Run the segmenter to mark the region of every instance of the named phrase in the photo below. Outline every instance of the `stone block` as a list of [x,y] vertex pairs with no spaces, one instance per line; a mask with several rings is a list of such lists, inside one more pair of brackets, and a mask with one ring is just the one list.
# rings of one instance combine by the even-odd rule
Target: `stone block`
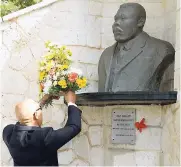
[[177,36],[176,40],[175,49],[176,51],[180,49],[180,37],[179,39],[180,35],[180,30],[179,28],[176,32],[176,38]]
[[2,76],[2,78],[1,78],[3,82],[2,83],[2,91],[3,93],[20,94],[24,94],[26,90],[27,91],[29,83],[28,82],[21,73],[22,72],[18,72],[13,70],[9,68],[5,68],[3,71]]
[[38,81],[39,77],[39,66],[38,61],[33,60],[33,61],[30,62],[22,71],[23,74],[27,80],[32,81]]
[[116,42],[114,38],[113,34],[109,35],[103,35],[105,34],[101,35],[101,40],[102,38],[101,43],[101,48],[105,48],[104,49],[110,46],[111,46]]
[[103,4],[100,2],[93,1],[91,0],[89,3],[89,14],[92,15],[101,15],[101,11],[102,7]]
[[86,162],[79,159],[75,159],[69,166],[88,166],[90,165]]
[[34,30],[37,26],[39,24],[43,22],[44,22],[45,18],[47,18],[47,16],[48,16],[50,12],[50,8],[43,8],[39,10],[34,10],[34,11],[29,13],[25,15],[20,15],[22,16],[17,18],[17,22],[18,26],[20,26],[26,34],[27,36],[30,32],[31,35],[33,30],[34,33]]
[[26,98],[30,98],[38,102],[39,100],[39,83],[38,85],[37,81],[34,81],[29,83],[29,88],[26,94]]
[[[50,13],[44,17],[42,18],[44,18],[40,24],[55,28],[56,29],[69,29],[69,26],[73,26],[71,25],[70,24],[70,16],[74,15],[70,13],[65,11],[62,12],[61,9],[61,7],[58,9],[53,6],[52,5],[51,10],[54,11]],[[69,22],[68,19],[68,17],[69,18]],[[59,4],[58,6],[60,6]],[[37,28],[37,25],[36,26]]]
[[146,3],[142,2],[144,3],[139,3],[145,8],[147,15],[147,17],[157,17],[164,16],[164,8],[162,4],[163,3],[148,3],[144,2]]
[[150,32],[149,35],[156,38],[160,39],[165,40],[165,32],[162,30],[157,30],[157,32]]
[[14,119],[16,119],[15,112],[15,105],[19,102],[23,101],[24,100],[24,96],[22,95],[15,95],[7,94],[3,94],[1,97],[2,106],[1,110],[1,114],[6,117],[10,117]]
[[[75,32],[79,31],[86,32],[86,25],[87,17],[86,15],[71,13],[69,15],[68,13],[66,20],[67,18],[66,23],[66,27],[64,28],[68,28],[66,29],[71,30]],[[61,28],[60,26],[59,28]]]
[[13,52],[11,57],[9,61],[9,65],[12,69],[17,70],[18,70],[18,71],[23,69],[24,68],[32,61],[33,57],[31,53],[30,49],[25,47],[26,48],[21,49],[21,51],[17,52]]
[[82,106],[79,108],[83,111],[82,115],[82,119],[89,125],[102,125],[103,121],[103,114],[102,110],[98,107],[92,107]]
[[165,12],[171,12],[175,10],[176,8],[176,6],[177,4],[175,0],[171,2],[172,1],[167,0],[165,3]]
[[179,28],[180,30],[180,8],[176,13],[176,32]]
[[16,23],[12,23],[14,24],[11,24],[9,28],[3,31],[2,36],[4,46],[5,44],[6,46],[10,52],[14,52],[25,46],[26,46],[27,42],[27,41],[24,36],[21,32],[17,27]]
[[135,152],[136,166],[159,166],[160,164],[160,152],[148,151],[137,151]]
[[87,26],[87,45],[90,47],[100,48],[101,38],[100,34],[101,30],[101,18],[99,17],[89,16],[88,19],[86,26]]
[[91,147],[90,156],[90,162],[92,166],[104,166],[104,149],[100,147],[93,147],[92,149]]
[[91,145],[92,146],[97,146],[102,145],[103,135],[103,131],[102,127],[98,126],[90,126],[89,129],[89,137]]
[[11,156],[7,147],[4,142],[1,142],[1,159],[3,163],[8,164],[8,162],[11,160]]
[[73,160],[74,158],[74,154],[72,150],[67,150],[69,151],[58,152],[58,163],[61,165],[66,165],[70,164]]
[[76,154],[84,159],[89,161],[90,149],[89,142],[87,136],[83,135],[81,136],[77,136],[77,137],[73,139],[73,148]]
[[52,11],[53,11],[60,12],[58,11],[62,12],[66,12],[70,11],[71,6],[72,8],[71,1],[72,0],[68,0],[66,1],[60,1],[56,3],[55,3],[51,6],[50,7]]
[[0,62],[0,70],[1,72],[6,64],[7,64],[10,57],[11,56],[9,51],[8,50],[5,45],[1,45],[0,50],[1,61]]
[[177,9],[181,9],[181,5],[180,0],[177,0]]
[[112,30],[112,26],[114,22],[114,19],[112,18],[102,18],[101,22],[102,20],[101,27],[101,33],[106,35],[107,34],[113,34]]
[[60,151],[72,149],[72,140],[70,141],[63,146],[59,149]]
[[160,142],[157,142],[161,140],[161,128],[147,128],[142,131],[142,133],[141,133],[137,131],[136,134],[136,143],[135,148],[140,150],[142,149],[157,150],[159,151],[161,147],[161,146]]
[[180,68],[178,69],[174,72],[174,90],[180,91],[179,90],[181,89],[180,80]]
[[98,64],[98,62],[102,52],[100,49],[97,49],[85,47],[68,47],[70,48],[72,52],[72,56],[71,58],[72,60],[77,62],[91,64],[96,64],[94,65]]
[[175,38],[176,33],[175,30],[175,25],[172,26],[172,27],[165,30],[164,39],[164,40],[169,41],[174,47],[176,43]]
[[106,1],[103,5],[102,14],[103,17],[109,17],[113,18],[114,17],[116,13],[119,8],[120,4],[121,5],[120,1],[118,4],[118,2],[112,3],[106,3]]
[[145,118],[145,122],[147,125],[156,126],[160,126],[161,124],[161,112],[162,108],[160,106],[156,106],[156,105],[154,106],[141,106],[136,109],[136,121],[139,121],[140,122],[142,118]]
[[82,125],[80,135],[82,135],[88,132],[88,127],[87,123],[82,120],[81,124],[82,122]]
[[94,32],[94,30],[88,33],[87,38],[87,45],[90,47],[100,48],[101,44],[101,39],[100,30],[98,29],[96,30]]
[[165,28],[169,28],[168,29],[172,27],[172,26],[176,24],[176,19],[175,21],[176,15],[176,11],[175,10],[168,13],[165,14]]
[[89,80],[96,80],[97,82],[98,78],[98,66],[96,65],[87,65],[87,69],[88,77]]
[[104,129],[104,143],[106,143],[110,149],[117,148],[121,149],[119,148],[130,150],[148,150],[146,149],[153,150],[157,150],[159,151],[161,147],[160,144],[160,142],[157,142],[161,140],[161,128],[151,128],[143,129],[142,133],[141,133],[136,130],[136,143],[135,145],[123,144],[112,144],[111,139],[112,134],[111,133],[111,127],[107,127],[105,128]]
[[69,7],[68,7],[70,12],[74,13],[83,14],[88,14],[89,4],[89,0],[82,0],[84,1],[80,0],[75,1],[69,0]]
[[55,106],[52,106],[51,112],[52,110],[52,115],[51,120],[59,124],[62,124],[65,120],[65,110],[58,105],[53,105]]
[[87,35],[87,32],[79,31],[77,33],[77,45],[86,46],[87,44],[87,37],[86,39]]
[[45,46],[44,41],[40,39],[38,37],[34,39],[31,39],[28,43],[28,47],[29,47],[34,58],[38,61],[40,60],[41,56],[43,56],[48,52],[44,51],[46,50]]
[[44,108],[43,111],[43,126],[50,126],[50,123],[52,119],[52,109],[50,105],[48,108]]
[[135,157],[135,153],[131,151],[126,151],[128,152],[124,151],[120,152],[122,151],[118,152],[120,153],[114,154],[113,155],[112,165],[115,166],[121,166],[119,165],[124,166],[136,166]]
[[164,18],[162,17],[149,17],[151,18],[147,18],[146,21],[144,28],[144,31],[148,33],[148,34],[157,32],[158,30],[162,30],[163,32],[164,26]]

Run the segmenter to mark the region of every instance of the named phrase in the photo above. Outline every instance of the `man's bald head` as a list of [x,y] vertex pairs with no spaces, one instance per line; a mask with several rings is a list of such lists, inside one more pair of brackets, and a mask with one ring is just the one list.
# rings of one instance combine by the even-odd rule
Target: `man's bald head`
[[32,100],[32,99],[28,99],[24,101],[19,103],[15,106],[15,110],[16,116],[18,120],[21,124],[28,125],[32,124],[32,125],[37,123],[38,119],[41,119],[41,120],[39,120],[38,124],[39,126],[39,124],[42,120],[41,115],[43,113],[41,113],[42,111],[41,110],[37,111],[38,108],[39,110],[39,104]]

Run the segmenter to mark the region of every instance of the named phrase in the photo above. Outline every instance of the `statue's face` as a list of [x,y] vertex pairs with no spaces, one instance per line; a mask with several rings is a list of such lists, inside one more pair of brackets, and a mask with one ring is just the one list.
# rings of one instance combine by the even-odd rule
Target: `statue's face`
[[115,20],[115,21],[112,27],[113,29],[113,33],[116,41],[120,42],[124,42],[134,37],[137,33],[139,29],[138,24],[138,13],[137,9],[131,6],[126,6],[128,7],[120,7],[120,8],[114,18]]

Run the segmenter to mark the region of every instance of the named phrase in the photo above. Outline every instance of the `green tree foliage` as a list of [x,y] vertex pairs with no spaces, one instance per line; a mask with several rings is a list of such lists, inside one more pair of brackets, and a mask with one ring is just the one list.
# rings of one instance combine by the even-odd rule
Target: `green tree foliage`
[[10,13],[17,11],[21,9],[23,9],[29,6],[33,5],[42,1],[43,0],[1,0],[0,8],[0,12],[1,16],[2,17]]

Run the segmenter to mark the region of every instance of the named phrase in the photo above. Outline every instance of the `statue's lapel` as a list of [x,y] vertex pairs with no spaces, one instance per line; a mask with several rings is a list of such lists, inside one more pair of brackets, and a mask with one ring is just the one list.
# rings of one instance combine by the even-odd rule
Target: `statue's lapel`
[[123,70],[126,67],[140,55],[143,51],[144,47],[146,43],[147,38],[148,40],[148,36],[147,34],[143,32],[144,33],[142,33],[135,39],[133,44],[132,45],[130,49],[129,47],[128,54],[127,52],[126,57],[123,57],[122,61],[118,64],[117,65],[117,71],[119,71],[119,72]]
[[107,72],[106,70],[107,76],[107,77],[105,85],[105,91],[107,91],[109,78],[110,77],[110,73],[112,61],[114,55],[115,49],[117,45],[117,41],[115,44],[110,47],[107,51],[108,57],[107,56],[107,61],[104,63],[108,64],[106,65],[107,69],[106,68]]

